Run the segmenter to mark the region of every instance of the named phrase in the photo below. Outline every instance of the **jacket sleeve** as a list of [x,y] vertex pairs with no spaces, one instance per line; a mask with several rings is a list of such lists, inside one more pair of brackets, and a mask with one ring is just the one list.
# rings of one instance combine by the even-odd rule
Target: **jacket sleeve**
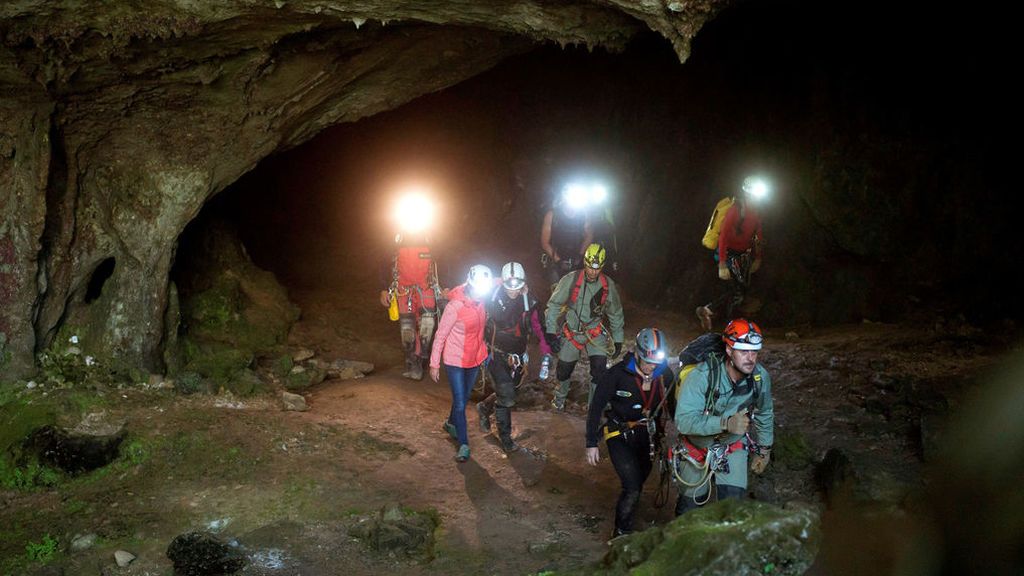
[[727,248],[732,238],[739,212],[738,206],[734,203],[728,210],[722,223],[720,229],[718,246],[719,266],[724,266],[726,262]]
[[600,378],[596,385],[593,397],[589,406],[586,424],[586,448],[598,447],[598,433],[600,425],[600,420],[605,406],[611,399],[615,390],[615,370],[609,370]]
[[430,368],[439,368],[441,363],[441,358],[445,343],[449,335],[457,320],[459,312],[463,305],[462,301],[456,300],[449,303],[445,308],[434,337],[430,361]]
[[540,321],[540,316],[539,305],[535,305],[532,309],[529,315],[530,317],[531,327],[534,334],[538,340],[540,352],[544,355],[551,355],[552,351],[545,338],[544,337],[544,330]]
[[771,379],[767,371],[758,364],[758,371],[761,376],[761,390],[758,399],[757,408],[752,417],[753,426],[756,433],[756,438],[758,443],[764,446],[771,446],[774,441],[774,414],[773,401],[771,391]]
[[609,323],[609,327],[613,342],[618,343],[623,343],[624,339],[623,329],[624,327],[624,314],[616,283],[609,278],[609,292],[608,299],[606,303],[605,313]]
[[568,274],[559,281],[548,302],[546,307],[545,318],[545,332],[553,333],[557,333],[558,325],[558,319],[561,313],[562,308],[567,301],[570,293],[573,281],[573,274]]
[[708,372],[706,366],[702,364],[689,372],[685,380],[680,384],[679,399],[676,409],[675,422],[678,432],[684,435],[707,436],[715,435],[722,432],[721,417],[715,414],[707,415],[703,414],[705,403],[705,393],[707,388]]

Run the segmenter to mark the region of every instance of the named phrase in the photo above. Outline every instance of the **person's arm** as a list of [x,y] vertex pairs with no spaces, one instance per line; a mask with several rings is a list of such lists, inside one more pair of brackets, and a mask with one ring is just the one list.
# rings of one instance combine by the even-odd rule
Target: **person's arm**
[[431,353],[430,366],[433,370],[440,368],[442,352],[446,341],[458,318],[458,312],[464,304],[460,300],[455,300],[446,306],[435,334]]
[[596,384],[595,390],[589,406],[586,424],[586,448],[596,448],[598,445],[598,434],[600,425],[600,421],[604,408],[612,398],[615,390],[615,371],[609,370],[600,378]]
[[551,229],[553,217],[553,211],[549,210],[545,215],[542,226],[541,235],[541,244],[543,251],[556,262],[559,261],[560,257],[550,243],[551,237]]
[[767,371],[758,364],[756,371],[761,377],[758,401],[752,418],[752,422],[758,444],[767,447],[772,445],[774,440],[774,411],[771,390],[771,379]]
[[753,247],[753,253],[755,262],[760,263],[762,256],[763,237],[762,232],[762,224],[759,213],[758,215],[755,232],[755,241]]
[[552,351],[544,336],[544,330],[540,321],[540,316],[539,305],[535,305],[531,310],[530,315],[531,329],[539,344],[539,349],[543,355],[551,355]]
[[605,309],[605,314],[608,320],[611,335],[614,343],[622,344],[624,340],[624,314],[623,309],[617,288],[617,284],[609,277],[608,282],[609,294]]
[[567,274],[559,281],[548,302],[546,307],[545,318],[545,332],[550,333],[557,333],[558,327],[558,319],[561,314],[562,308],[566,303],[571,292],[571,288],[573,281],[573,274]]

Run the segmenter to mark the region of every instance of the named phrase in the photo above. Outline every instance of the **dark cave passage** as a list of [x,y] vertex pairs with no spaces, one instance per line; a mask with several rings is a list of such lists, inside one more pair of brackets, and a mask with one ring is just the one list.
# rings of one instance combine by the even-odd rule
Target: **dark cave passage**
[[745,174],[764,174],[775,187],[763,209],[766,263],[755,284],[762,321],[775,325],[905,320],[923,315],[966,315],[982,323],[1019,317],[1019,308],[1008,292],[975,280],[978,269],[998,269],[1005,250],[1019,251],[1021,241],[1002,214],[1008,199],[997,188],[995,129],[1004,110],[981,61],[999,55],[979,31],[954,47],[945,40],[954,29],[970,29],[969,22],[909,8],[889,10],[884,19],[850,4],[824,6],[784,1],[740,4],[709,24],[695,42],[692,59],[681,66],[665,41],[652,35],[636,39],[623,54],[543,47],[452,88],[358,122],[331,127],[306,144],[268,158],[206,207],[234,221],[254,261],[294,287],[375,287],[395,230],[388,218],[396,191],[409,182],[428,186],[440,202],[441,219],[432,239],[445,267],[442,280],[454,286],[470,263],[483,262],[495,269],[510,258],[523,261],[532,277],[540,276],[539,227],[545,210],[567,180],[593,175],[608,183],[623,268],[616,275],[630,297],[652,306],[689,310],[720,290],[709,251],[699,241],[716,200],[736,192]]

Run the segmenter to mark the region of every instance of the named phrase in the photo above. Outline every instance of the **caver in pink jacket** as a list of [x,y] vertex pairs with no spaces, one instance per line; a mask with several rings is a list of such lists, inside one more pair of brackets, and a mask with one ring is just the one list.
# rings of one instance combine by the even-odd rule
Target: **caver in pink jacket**
[[441,363],[454,367],[471,368],[480,365],[488,355],[484,342],[483,333],[486,318],[485,306],[465,293],[467,286],[463,284],[450,290],[448,303],[441,318],[434,340],[430,362],[431,368],[440,368]]

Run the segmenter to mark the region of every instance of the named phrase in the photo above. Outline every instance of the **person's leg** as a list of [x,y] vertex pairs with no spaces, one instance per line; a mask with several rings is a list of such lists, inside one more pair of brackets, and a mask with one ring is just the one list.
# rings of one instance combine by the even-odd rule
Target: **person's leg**
[[716,484],[716,488],[717,500],[720,501],[728,499],[743,499],[746,495],[746,488],[742,487],[722,484]]
[[436,319],[434,311],[422,311],[419,321],[419,349],[415,365],[413,371],[416,380],[422,379],[424,361],[429,360],[429,356],[432,348],[433,335],[436,327]]
[[405,370],[402,375],[407,378],[414,378],[414,366],[419,363],[419,358],[416,354],[416,325],[415,314],[400,314],[399,319],[399,323],[404,354],[405,356]]
[[640,467],[633,448],[623,435],[611,439],[606,443],[611,461],[616,472],[619,477],[622,488],[616,504],[615,515],[615,536],[633,532],[633,521],[642,490],[643,481]]
[[[468,437],[465,411],[468,395],[466,384],[468,374],[466,369],[459,367],[451,366],[446,364],[445,368],[452,395],[452,405],[448,421],[456,428],[456,438],[460,445],[468,445]],[[476,372],[474,368],[473,372],[474,376]],[[470,387],[473,382],[470,380]]]
[[556,378],[558,382],[552,403],[556,410],[561,410],[563,409],[571,388],[571,376],[580,357],[580,350],[574,345],[572,341],[564,336],[560,336],[561,342],[561,347],[558,353],[558,361],[556,365]]
[[494,392],[488,395],[480,402],[476,404],[480,428],[485,433],[489,433],[491,426],[491,417],[495,411],[495,404],[497,400],[497,383],[503,371],[502,365],[505,361],[503,355],[495,353],[485,369],[490,378]]
[[512,439],[512,412],[515,405],[515,388],[516,380],[522,378],[522,369],[515,374],[510,373],[510,368],[506,363],[503,368],[498,370],[500,377],[496,375],[494,383],[496,395],[495,419],[501,444],[504,452],[513,452],[517,447]]
[[709,488],[705,487],[703,491],[695,495],[688,495],[679,493],[675,508],[675,515],[678,516],[684,513],[700,508],[705,504],[709,495],[708,492]]

